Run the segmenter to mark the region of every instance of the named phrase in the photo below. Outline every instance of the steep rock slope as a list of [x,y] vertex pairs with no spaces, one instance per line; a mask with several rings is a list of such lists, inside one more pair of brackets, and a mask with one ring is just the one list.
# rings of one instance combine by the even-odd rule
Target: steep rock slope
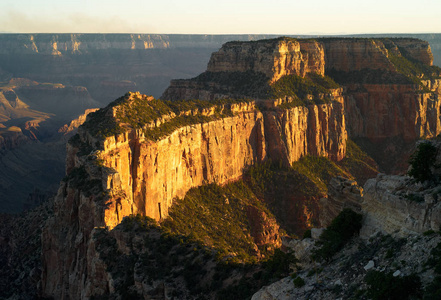
[[[341,104],[320,105],[311,110],[299,108],[286,109],[286,115],[272,115],[273,124],[277,125],[270,134],[266,133],[264,112],[260,112],[253,101],[233,103],[216,104],[211,102],[196,102],[206,107],[193,106],[184,111],[174,111],[167,107],[165,102],[135,93],[126,95],[105,109],[93,114],[68,145],[67,164],[67,177],[60,187],[56,202],[56,215],[44,234],[44,252],[43,291],[47,295],[86,297],[100,293],[95,284],[103,285],[102,278],[94,279],[93,270],[95,262],[91,260],[94,252],[92,235],[95,227],[115,227],[126,216],[139,213],[160,220],[166,217],[175,197],[183,197],[190,188],[212,182],[222,184],[239,178],[247,167],[270,157],[281,158],[289,163],[299,158],[300,154],[326,155],[337,160],[344,156],[346,135]],[[302,144],[294,143],[297,132],[294,128],[298,119],[305,121],[301,123],[305,133]],[[134,114],[141,111],[147,115],[150,110],[154,117],[136,120]],[[69,276],[69,282],[63,282],[68,274],[88,274],[88,280],[84,281],[74,275]],[[71,224],[67,232],[60,237],[60,227],[56,224]],[[294,152],[293,145],[302,147],[294,155],[278,150],[287,148]],[[277,141],[269,141],[276,134],[285,138],[277,145]],[[337,120],[329,120],[335,110]],[[172,107],[180,102],[167,102]],[[62,253],[54,249],[64,249]]]
[[293,74],[304,77],[307,73],[312,72],[324,75],[324,53],[323,46],[319,43],[314,41],[283,39],[277,39],[273,40],[266,40],[249,43],[237,42],[225,43],[221,49],[213,54],[208,64],[207,72],[243,72],[248,71],[261,72],[270,78],[270,82],[275,82],[283,76]]
[[440,132],[440,115],[439,111],[440,101],[439,85],[441,70],[433,65],[433,57],[429,44],[420,40],[401,38],[403,39],[355,39],[356,56],[352,56],[347,53],[348,48],[341,45],[342,41],[337,39],[328,39],[324,41],[326,52],[326,73],[339,83],[345,87],[345,110],[347,118],[348,132],[351,138],[359,142],[380,165],[383,171],[396,173],[403,172],[407,158],[405,149],[410,149],[415,141],[420,138],[429,138],[437,136]]

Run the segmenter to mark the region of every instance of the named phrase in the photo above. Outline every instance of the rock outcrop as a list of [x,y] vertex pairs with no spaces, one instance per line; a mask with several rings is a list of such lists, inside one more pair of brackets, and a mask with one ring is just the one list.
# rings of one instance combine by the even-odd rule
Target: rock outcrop
[[285,75],[298,75],[303,77],[310,72],[324,75],[324,69],[325,65],[324,56],[324,50],[322,45],[316,41],[299,40],[289,39],[276,39],[272,40],[263,40],[249,43],[237,42],[231,42],[224,44],[222,48],[217,52],[213,53],[207,67],[207,72],[243,72],[250,71],[263,73],[269,78],[271,83],[276,81]]
[[368,238],[378,232],[385,234],[392,234],[396,236],[406,236],[410,234],[423,233],[430,230],[437,231],[441,224],[440,214],[441,210],[441,204],[439,194],[440,186],[416,183],[414,179],[408,176],[378,174],[376,178],[368,179],[362,189],[356,182],[342,178],[334,178],[330,183],[328,197],[321,200],[320,219],[322,226],[328,226],[343,208],[350,208],[355,211],[363,214],[363,226],[360,233],[361,237]]
[[360,234],[367,237],[378,231],[404,236],[410,233],[421,233],[431,230],[437,231],[440,227],[441,223],[441,203],[438,196],[439,187],[424,188],[422,184],[416,184],[411,178],[404,176],[378,174],[377,178],[369,179],[364,186],[364,194],[362,208],[365,215],[364,225]]
[[341,177],[336,177],[331,180],[328,186],[328,193],[327,197],[320,200],[320,222],[321,226],[326,227],[330,225],[332,220],[345,208],[348,208],[360,214],[363,194],[363,188],[357,185],[357,182],[352,180]]
[[90,109],[86,109],[84,113],[85,114],[82,114],[77,118],[73,120],[68,124],[63,125],[62,127],[58,129],[58,132],[63,134],[66,135],[73,132],[77,130],[77,128],[83,124],[86,120],[87,115],[98,110],[98,108],[94,108]]

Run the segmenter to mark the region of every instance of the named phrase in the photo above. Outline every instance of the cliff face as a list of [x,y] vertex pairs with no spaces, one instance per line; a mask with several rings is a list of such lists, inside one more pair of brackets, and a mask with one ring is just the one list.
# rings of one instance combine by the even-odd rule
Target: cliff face
[[367,181],[364,187],[365,194],[362,208],[366,216],[361,234],[367,237],[378,231],[389,233],[397,233],[402,236],[412,233],[423,233],[429,230],[438,230],[441,223],[440,213],[441,211],[441,204],[437,192],[437,187],[433,188],[422,188],[421,185],[415,184],[409,177],[379,174],[376,178],[371,179]]
[[23,53],[23,54],[62,55],[70,53],[79,54],[93,50],[114,49],[142,50],[155,49],[180,48],[191,48],[198,47],[215,48],[224,43],[233,40],[246,40],[261,39],[267,37],[264,35],[241,35],[237,36],[227,35],[173,35],[151,34],[0,34],[0,54]]
[[408,154],[405,149],[410,149],[417,139],[434,137],[441,133],[440,120],[440,69],[432,66],[433,58],[429,44],[423,41],[412,39],[380,39],[376,40],[356,39],[352,44],[345,41],[333,39],[324,39],[326,58],[326,72],[345,88],[345,110],[348,134],[351,138],[360,142],[365,145],[368,152],[379,164],[381,170],[392,173],[400,173],[405,171]]
[[259,41],[250,43],[234,42],[227,43],[217,52],[213,53],[207,67],[208,72],[242,72],[249,71],[260,72],[270,78],[270,82],[275,82],[283,76],[294,74],[304,77],[309,72],[324,74],[324,50],[322,45],[315,41],[304,41],[276,39],[277,40]]
[[440,113],[440,105],[438,85],[439,80],[434,80],[431,86],[433,93],[423,92],[419,92],[414,85],[402,84],[352,84],[347,86],[348,95],[345,99],[345,104],[348,121],[348,130],[351,136],[355,138],[360,137],[366,137],[373,141],[380,141],[395,136],[400,136],[406,141],[413,141],[422,137],[435,137],[441,132]]
[[[169,209],[176,197],[182,198],[190,188],[213,182],[221,184],[240,178],[247,166],[271,158],[291,162],[306,154],[324,155],[337,160],[344,156],[346,135],[341,104],[314,106],[307,108],[292,108],[278,114],[259,112],[253,102],[233,105],[229,108],[234,115],[204,123],[180,127],[157,141],[149,140],[141,129],[130,129],[101,141],[87,131],[80,128],[78,135],[79,142],[69,142],[66,164],[68,179],[61,185],[56,200],[56,216],[44,232],[44,253],[43,290],[45,295],[55,295],[62,298],[67,297],[82,298],[101,293],[108,284],[104,275],[96,276],[93,240],[93,227],[103,227],[113,228],[126,216],[139,213],[160,220],[167,217]],[[141,95],[129,94],[126,99],[130,102]],[[257,235],[256,241],[266,240],[265,236]],[[81,279],[82,274],[88,274],[86,282]],[[263,225],[256,224],[255,232],[259,232],[258,227]],[[280,136],[279,140],[273,140],[275,135]],[[102,149],[94,148],[101,143]],[[169,122],[177,117],[170,116]],[[84,144],[88,150],[84,152]]]
[[105,223],[112,228],[120,222],[125,215],[140,213],[159,220],[166,217],[175,197],[183,198],[190,188],[207,183],[215,182],[221,184],[238,179],[246,167],[252,164],[263,160],[266,156],[265,138],[263,128],[263,115],[259,112],[252,110],[243,112],[236,116],[207,123],[183,127],[175,131],[167,137],[156,142],[145,140],[139,132],[131,132],[105,142],[105,149],[97,156],[103,160],[105,166],[113,169],[117,172],[107,179],[107,189],[124,192],[126,197],[109,202],[109,209],[105,211]]
[[395,39],[391,40],[383,39],[347,39],[331,38],[322,40],[325,50],[326,70],[332,70],[349,72],[367,69],[378,69],[394,71],[395,67],[389,58],[390,53],[400,55],[404,52],[408,56],[424,64],[431,66],[433,63],[433,56],[428,42],[415,39]]
[[267,139],[268,151],[274,160],[280,160],[284,161],[286,165],[291,165],[292,163],[309,154],[315,156],[325,156],[337,162],[345,157],[347,134],[345,126],[345,119],[343,105],[339,103],[333,103],[325,105],[311,105],[307,107],[302,106],[284,110],[279,110],[265,113],[265,131],[270,138]]
[[393,70],[393,65],[388,59],[388,53],[383,43],[368,39],[356,39],[352,40],[346,39],[324,39],[323,44],[324,44],[325,52],[326,69],[329,70],[334,69],[338,71],[343,71],[347,72],[365,69],[380,69]]

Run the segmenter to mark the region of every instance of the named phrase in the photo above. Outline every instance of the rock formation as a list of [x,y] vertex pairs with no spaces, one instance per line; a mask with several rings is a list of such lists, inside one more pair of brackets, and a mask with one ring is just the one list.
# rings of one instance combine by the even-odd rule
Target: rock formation
[[[440,185],[427,182],[419,183],[412,177],[407,176],[378,174],[376,178],[368,179],[362,188],[356,182],[341,177],[331,180],[327,198],[321,199],[320,219],[322,226],[328,226],[333,218],[335,218],[342,209],[349,208],[364,215],[361,236],[367,238],[378,232],[385,234],[392,234],[396,236],[405,236],[411,233],[423,233],[430,230],[437,231],[441,224],[440,212],[441,204],[439,197]],[[436,167],[441,159],[439,155],[432,164]],[[436,147],[440,147],[438,142]]]
[[324,75],[324,50],[322,45],[316,41],[281,39],[276,39],[272,40],[263,40],[251,43],[235,42],[225,43],[221,49],[213,54],[208,64],[207,72],[241,72],[250,71],[264,73],[270,80],[270,82],[275,82],[283,76],[294,74],[304,77],[308,73],[312,72]]
[[[157,100],[137,93],[130,93],[91,115],[67,145],[66,178],[61,184],[55,203],[55,215],[45,228],[43,235],[43,267],[42,284],[43,295],[59,298],[88,298],[110,292],[112,279],[97,252],[94,235],[99,228],[115,228],[125,216],[138,213],[159,220],[165,219],[175,199],[183,197],[189,189],[207,183],[223,184],[239,179],[250,165],[272,159],[288,166],[305,155],[325,156],[335,161],[341,160],[345,157],[347,136],[346,125],[357,121],[345,116],[345,106],[354,96],[333,85],[322,74],[330,66],[338,76],[351,71],[362,72],[367,68],[394,73],[397,67],[389,57],[393,50],[395,55],[404,48],[413,49],[411,44],[398,43],[395,51],[389,41],[355,40],[336,40],[300,41],[283,38],[277,40],[245,43],[228,43],[212,57],[207,72],[194,79],[172,83],[162,97],[176,101]],[[287,78],[301,84],[299,88],[286,91],[286,95],[271,98],[271,94],[266,94],[266,98],[244,99],[251,96],[240,89],[240,82],[234,82],[234,78],[248,78],[249,92],[253,86],[252,78],[264,79],[257,84],[268,91]],[[347,184],[342,181],[335,183],[335,188],[354,195],[351,205],[358,207],[361,190],[351,183]],[[432,118],[409,126],[418,131],[421,126],[425,136],[430,130],[435,131],[440,118],[436,115]],[[358,109],[361,118],[367,118],[369,111],[363,111],[356,102],[346,116],[353,116]],[[414,41],[418,46],[407,56],[430,50],[424,42]],[[260,228],[256,225],[256,232],[265,227],[265,216],[249,213],[252,218],[263,221]],[[347,203],[334,197],[334,206],[345,207]],[[213,101],[181,101],[194,96]],[[257,235],[254,240],[264,244],[266,237]],[[430,54],[420,58],[423,63],[430,63]],[[397,126],[397,134],[404,134],[405,128]],[[242,100],[222,99],[240,95]],[[417,95],[419,90],[415,87],[409,94]],[[329,219],[336,209],[332,210],[324,219]],[[381,124],[373,136],[382,132]],[[269,232],[268,237],[276,235]]]
[[63,133],[65,135],[73,132],[86,121],[86,118],[89,114],[98,110],[98,108],[93,108],[91,109],[86,109],[84,113],[85,114],[82,114],[77,118],[73,120],[68,124],[63,125],[58,131],[59,133]]
[[403,176],[389,175],[380,174],[376,177],[367,181],[364,187],[364,194],[362,206],[365,216],[364,226],[361,233],[363,236],[367,237],[378,231],[391,234],[397,234],[403,236],[413,233],[421,233],[431,230],[437,231],[440,228],[441,222],[440,214],[441,210],[441,204],[438,198],[438,193],[439,187],[425,188],[420,184],[416,184],[411,178]]
[[334,218],[345,208],[349,208],[358,213],[361,211],[361,206],[363,194],[363,188],[357,185],[355,181],[340,177],[336,177],[331,180],[328,187],[328,193],[327,197],[321,199],[320,212],[320,222],[321,226],[325,227],[329,225]]

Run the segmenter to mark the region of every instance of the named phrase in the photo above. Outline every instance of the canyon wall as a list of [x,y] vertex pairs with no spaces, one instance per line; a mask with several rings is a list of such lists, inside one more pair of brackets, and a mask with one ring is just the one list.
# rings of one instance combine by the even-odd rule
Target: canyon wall
[[326,70],[334,69],[338,71],[343,71],[348,72],[357,71],[365,69],[378,69],[394,71],[395,67],[389,58],[389,52],[395,54],[400,55],[404,51],[406,55],[424,64],[431,66],[433,63],[433,55],[429,43],[425,41],[416,39],[379,39],[357,38],[349,39],[333,38],[318,39],[322,42],[325,49]]
[[322,45],[316,41],[297,40],[285,39],[277,39],[273,40],[264,40],[250,43],[236,42],[230,42],[223,45],[221,49],[212,55],[207,68],[207,72],[241,72],[250,71],[263,73],[269,78],[271,83],[276,81],[285,75],[298,75],[304,77],[308,72],[324,75],[324,50]]
[[347,86],[347,95],[345,98],[345,107],[348,120],[348,130],[351,137],[366,137],[373,141],[380,141],[392,137],[399,136],[408,142],[414,141],[422,137],[434,137],[441,133],[440,112],[440,108],[441,102],[439,98],[439,91],[436,87],[439,81],[434,79],[432,87],[433,93],[420,91],[415,85],[405,84],[351,84]]
[[[66,161],[68,177],[61,185],[56,200],[55,217],[45,229],[44,238],[44,251],[43,290],[45,295],[53,295],[59,298],[87,298],[109,289],[109,277],[95,274],[98,262],[93,245],[93,228],[98,227],[114,228],[126,216],[139,213],[160,220],[167,217],[169,209],[176,197],[182,198],[190,188],[213,182],[223,184],[240,178],[247,167],[268,158],[281,159],[291,164],[305,154],[322,155],[338,160],[344,158],[346,137],[342,104],[322,105],[287,109],[278,114],[258,110],[253,102],[234,104],[229,108],[234,115],[205,123],[181,127],[157,141],[147,139],[142,130],[132,129],[101,141],[80,127],[78,138],[81,142],[69,142]],[[128,94],[128,100],[142,96],[138,94]],[[85,153],[81,149],[85,143],[91,147]],[[102,145],[102,149],[96,148],[97,143]],[[88,279],[82,279],[85,273]]]
[[352,71],[356,71],[364,69],[380,69],[393,70],[393,64],[388,59],[387,49],[385,47],[382,42],[378,42],[371,39],[342,39],[338,38],[334,39],[330,38],[331,39],[323,39],[325,51],[326,70],[334,69],[338,71],[343,71],[347,72]]
[[143,50],[177,48],[190,48],[199,47],[214,48],[218,47],[222,44],[232,40],[255,40],[269,37],[269,35],[178,35],[150,34],[0,34],[0,54],[10,54],[12,53],[61,55],[71,53],[79,54],[93,50],[116,49]]

